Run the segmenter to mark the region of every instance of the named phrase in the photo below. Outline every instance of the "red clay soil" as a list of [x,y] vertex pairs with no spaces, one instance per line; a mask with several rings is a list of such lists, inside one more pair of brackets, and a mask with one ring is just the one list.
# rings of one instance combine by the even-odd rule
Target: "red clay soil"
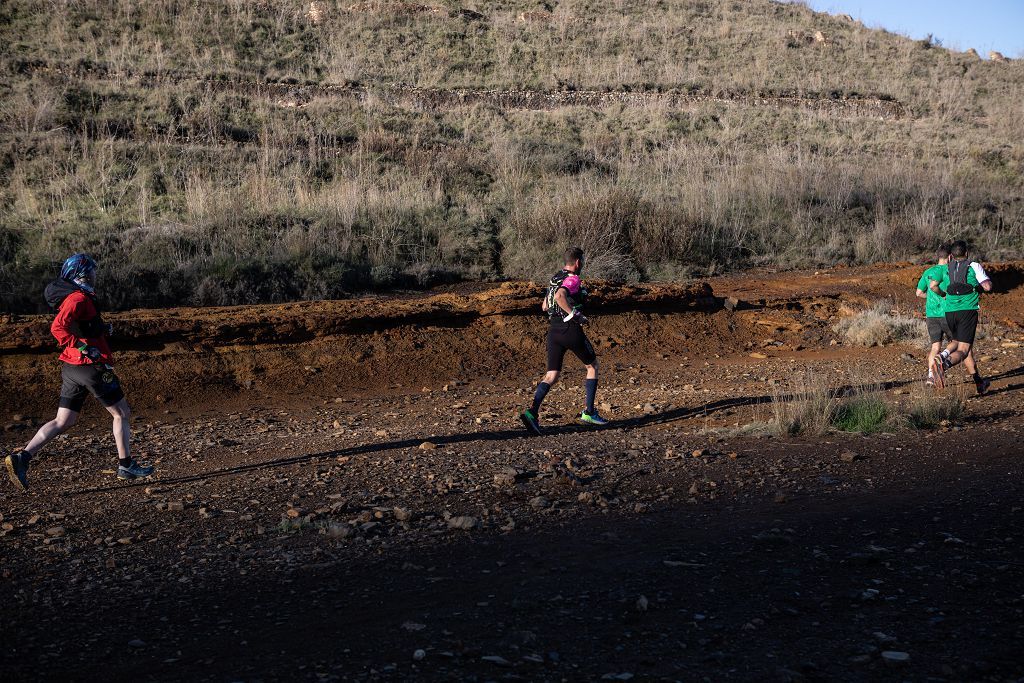
[[[883,298],[904,314],[921,308],[912,291],[922,267],[906,265],[723,277],[688,286],[595,286],[590,333],[601,359],[600,408],[612,425],[596,432],[574,424],[582,403],[581,370],[573,358],[541,412],[547,435],[529,438],[517,419],[543,369],[544,320],[537,314],[539,287],[522,283],[417,296],[232,308],[135,311],[112,315],[119,371],[133,407],[136,453],[159,468],[153,480],[132,485],[116,481],[108,418],[90,401],[81,424],[33,461],[28,495],[0,487],[2,669],[6,680],[907,680],[1020,680],[1024,674],[1024,583],[1021,391],[1024,387],[1021,263],[990,267],[999,292],[985,297],[977,356],[994,389],[981,398],[958,369],[944,394],[924,390],[922,346],[853,347],[833,330],[838,319]],[[53,413],[60,379],[44,316],[0,322],[0,440],[9,452]],[[880,433],[783,437],[765,426],[807,382],[884,399],[890,417]],[[925,428],[911,429],[908,415],[936,402],[962,408]]]

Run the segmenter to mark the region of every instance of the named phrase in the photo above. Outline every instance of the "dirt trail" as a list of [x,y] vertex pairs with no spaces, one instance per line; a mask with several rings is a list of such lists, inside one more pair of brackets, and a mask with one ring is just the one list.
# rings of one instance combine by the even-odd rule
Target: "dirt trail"
[[[382,392],[394,387],[438,387],[467,377],[512,378],[534,373],[543,344],[543,321],[537,303],[543,290],[535,284],[510,282],[482,290],[468,285],[440,294],[410,297],[369,297],[350,300],[198,309],[141,310],[112,314],[118,365],[138,407],[165,407],[172,395],[182,409],[249,393],[286,399],[292,395],[331,398],[353,392]],[[921,308],[911,294],[921,270],[920,266],[898,265],[759,275],[735,275],[687,285],[592,285],[591,311],[596,312],[589,336],[609,363],[628,363],[648,357],[742,353],[770,339],[783,350],[828,348],[836,320],[885,297],[907,312]],[[13,316],[0,323],[0,377],[6,385],[22,387],[5,405],[8,413],[22,413],[47,406],[52,392],[55,346],[49,331],[50,316]],[[1002,293],[987,297],[983,320],[1019,329],[1024,264],[995,264],[991,269]],[[724,308],[730,296],[742,302],[734,312]]]
[[[127,484],[115,480],[108,419],[91,401],[81,424],[33,461],[28,495],[0,485],[0,622],[5,626],[0,665],[7,679],[292,680],[845,680],[1016,680],[1024,676],[1024,553],[1017,537],[1024,513],[1021,503],[1024,366],[1020,263],[991,267],[1002,292],[985,297],[986,338],[978,342],[982,366],[993,381],[992,394],[977,398],[961,372],[950,377],[963,414],[932,429],[908,430],[904,416],[924,399],[922,350],[912,345],[861,348],[845,345],[832,330],[837,318],[883,297],[905,312],[920,306],[911,290],[922,267],[902,265],[805,273],[741,274],[688,285],[594,286],[592,335],[602,360],[599,408],[613,423],[590,431],[574,423],[581,403],[580,368],[573,360],[543,408],[544,437],[528,437],[516,419],[542,369],[544,321],[535,316],[539,287],[525,283],[460,287],[429,295],[230,308],[130,311],[112,316],[118,361],[134,410],[135,453],[159,468],[154,480]],[[52,412],[58,377],[43,315],[0,322],[2,448],[14,449]],[[788,400],[808,369],[838,388],[884,395],[895,420],[887,433],[778,437],[757,426]]]

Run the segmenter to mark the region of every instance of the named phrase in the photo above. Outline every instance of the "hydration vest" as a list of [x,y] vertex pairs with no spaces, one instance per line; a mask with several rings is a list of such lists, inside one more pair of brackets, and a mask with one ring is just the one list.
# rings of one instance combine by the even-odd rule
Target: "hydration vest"
[[947,267],[948,268],[949,284],[947,288],[947,294],[960,296],[972,293],[974,291],[974,287],[968,283],[967,279],[971,268],[971,264],[966,258],[962,259],[954,259],[950,258]]
[[70,324],[71,331],[79,338],[98,338],[106,334],[107,327],[99,313],[99,306],[96,296],[82,290],[71,282],[63,279],[58,279],[53,281],[46,287],[44,295],[48,305],[57,310],[67,297],[76,292],[81,292],[89,298],[97,311],[97,315],[90,319],[73,320]]
[[[548,316],[552,323],[562,323],[566,314],[555,301],[555,297],[558,291],[562,287],[564,282],[573,272],[563,269],[551,277],[545,298]],[[566,289],[566,300],[570,307],[574,309],[582,308],[588,293],[581,285],[580,290],[574,295]]]

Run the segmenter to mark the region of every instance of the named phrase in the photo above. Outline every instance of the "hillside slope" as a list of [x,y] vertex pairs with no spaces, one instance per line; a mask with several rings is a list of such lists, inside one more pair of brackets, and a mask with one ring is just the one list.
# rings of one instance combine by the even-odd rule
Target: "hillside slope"
[[767,1],[474,2],[427,5],[405,2],[124,2],[46,4],[18,0],[0,6],[0,99],[0,305],[11,310],[38,310],[42,282],[69,251],[87,250],[103,260],[105,293],[114,307],[227,304],[333,297],[380,287],[427,285],[461,278],[536,277],[549,270],[552,256],[571,240],[587,246],[595,275],[630,280],[671,280],[738,267],[791,267],[917,258],[941,238],[966,235],[985,258],[1018,257],[1024,240],[1024,64],[989,62],[793,5]]

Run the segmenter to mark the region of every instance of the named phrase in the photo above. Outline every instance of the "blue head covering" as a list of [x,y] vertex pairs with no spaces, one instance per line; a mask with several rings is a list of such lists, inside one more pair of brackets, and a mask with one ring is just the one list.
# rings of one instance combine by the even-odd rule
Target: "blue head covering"
[[90,293],[94,291],[88,279],[95,271],[97,267],[96,262],[90,257],[83,253],[77,253],[66,259],[61,268],[61,278],[72,282],[77,286]]

